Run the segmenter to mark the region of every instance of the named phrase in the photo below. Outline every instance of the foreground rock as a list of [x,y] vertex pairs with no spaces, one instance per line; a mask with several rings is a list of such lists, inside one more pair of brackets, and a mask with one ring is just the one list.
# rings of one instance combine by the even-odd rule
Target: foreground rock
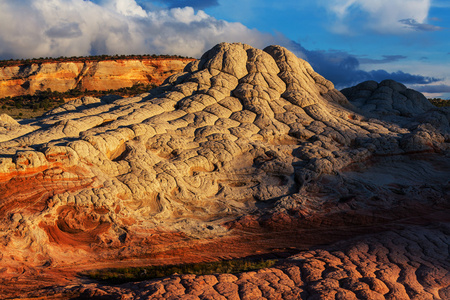
[[[350,101],[303,61],[282,47],[272,46],[259,50],[243,44],[220,44],[204,54],[201,60],[186,65],[185,72],[170,77],[160,88],[134,98],[82,98],[66,104],[35,120],[17,123],[5,118],[0,129],[0,200],[2,271],[5,279],[14,277],[25,286],[54,285],[57,280],[67,285],[74,280],[59,275],[63,272],[107,266],[193,262],[303,249],[377,231],[406,230],[414,223],[423,232],[422,225],[437,221],[447,223],[449,219],[450,140],[449,111],[428,105],[421,94],[392,81],[364,83],[352,89],[343,91]],[[405,260],[417,261],[428,255],[426,251],[413,257],[416,247],[428,247],[427,239],[413,239],[414,247],[403,248]],[[361,253],[361,262],[350,261],[342,257],[342,273],[365,261],[372,246],[354,248],[342,247]],[[382,265],[371,268],[380,271],[375,277],[384,282],[382,296],[392,294],[395,286],[384,279]],[[441,271],[449,257],[436,255],[434,264]],[[309,252],[318,259],[316,269],[323,271],[318,258],[331,252]],[[306,289],[309,284],[296,282],[294,294]],[[360,281],[354,273],[349,286],[372,282]],[[337,284],[327,282],[323,274],[313,280],[319,284]],[[413,265],[399,276],[410,276],[418,266]],[[445,288],[440,282],[432,285],[434,291]],[[439,231],[435,234],[447,237],[448,231]],[[387,263],[381,256],[370,260]],[[389,247],[384,237],[378,245]],[[34,276],[48,281],[29,281]],[[373,245],[361,237],[360,244]],[[341,287],[354,293],[357,289]],[[425,283],[419,281],[426,294]]]
[[[450,229],[447,225],[434,228],[411,227],[411,229],[369,236],[340,243],[325,249],[306,251],[291,257],[276,267],[239,274],[219,274],[199,276],[191,275],[175,275],[164,279],[125,284],[118,286],[111,286],[99,284],[76,285],[63,287],[56,287],[46,291],[44,295],[65,298],[74,298],[79,299],[108,297],[108,299],[344,299],[448,299],[450,295],[450,262],[448,258],[448,248],[450,244]],[[43,295],[42,291],[32,295],[37,297]]]

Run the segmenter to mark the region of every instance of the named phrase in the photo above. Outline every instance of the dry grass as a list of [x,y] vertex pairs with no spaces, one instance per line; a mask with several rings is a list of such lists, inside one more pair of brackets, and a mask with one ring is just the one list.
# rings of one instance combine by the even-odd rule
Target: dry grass
[[21,108],[9,107],[11,108],[6,108],[4,109],[0,108],[0,114],[6,114],[16,119],[28,119],[38,117],[45,113],[46,111],[47,110],[41,109],[36,110],[25,108]]

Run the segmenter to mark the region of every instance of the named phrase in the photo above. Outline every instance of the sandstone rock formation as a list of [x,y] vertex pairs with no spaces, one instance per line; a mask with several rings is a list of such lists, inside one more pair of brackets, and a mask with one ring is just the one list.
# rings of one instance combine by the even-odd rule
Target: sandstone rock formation
[[[47,296],[81,299],[85,298],[132,299],[340,299],[344,300],[357,299],[448,299],[450,295],[450,262],[444,259],[448,254],[450,228],[446,225],[435,228],[423,228],[413,227],[409,230],[385,234],[368,236],[362,240],[350,240],[325,249],[306,251],[291,257],[279,266],[240,274],[218,274],[198,276],[194,275],[175,275],[164,279],[110,286],[97,283],[56,288],[45,291]],[[42,291],[33,294],[34,297],[43,295]]]
[[[426,103],[420,94],[392,81],[368,82],[343,92],[349,99],[334,88],[333,84],[314,72],[310,65],[282,47],[272,46],[259,50],[246,45],[223,43],[206,52],[200,60],[189,63],[183,72],[168,78],[161,87],[138,97],[82,98],[68,103],[35,120],[16,122],[5,117],[0,117],[0,219],[1,263],[4,277],[16,276],[16,282],[63,268],[90,268],[118,264],[191,262],[283,251],[289,248],[305,249],[379,231],[390,231],[377,237],[357,238],[359,247],[349,243],[292,257],[292,271],[276,268],[249,274],[206,277],[179,277],[163,282],[176,285],[180,293],[191,293],[190,281],[215,288],[209,292],[224,295],[217,287],[245,299],[243,288],[268,298],[270,279],[279,282],[280,295],[319,295],[325,289],[328,297],[360,298],[408,296],[446,298],[448,281],[448,253],[430,254],[428,247],[448,247],[448,236],[450,176],[450,114],[448,108],[437,108]],[[168,290],[159,283],[142,283],[148,294],[165,298]],[[427,223],[444,222],[441,227],[423,228]],[[429,233],[440,237],[436,243],[429,240]],[[93,286],[101,294],[109,288]]]
[[87,90],[98,90],[100,91],[112,89],[114,90],[125,87],[130,87],[137,83],[159,85],[168,77],[182,71],[186,64],[194,59],[174,58],[167,59],[163,58],[156,58],[154,59],[143,59],[141,60],[121,59],[98,61],[72,62],[55,62],[35,63],[27,65],[2,67],[0,69],[0,93],[1,97],[11,97],[29,94],[33,94],[39,90],[43,91],[49,88],[53,91],[63,92],[77,88],[82,91]]

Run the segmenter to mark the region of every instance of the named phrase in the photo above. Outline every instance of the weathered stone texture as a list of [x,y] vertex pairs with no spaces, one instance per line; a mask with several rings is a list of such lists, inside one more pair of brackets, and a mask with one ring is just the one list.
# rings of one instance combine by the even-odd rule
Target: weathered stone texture
[[[363,83],[341,94],[332,84],[314,71],[309,64],[282,47],[272,45],[261,51],[247,45],[223,43],[206,52],[201,59],[186,65],[185,72],[169,77],[162,86],[148,93],[128,98],[109,96],[101,99],[86,97],[67,103],[35,120],[17,122],[5,116],[0,116],[0,203],[2,264],[10,267],[47,265],[60,266],[81,262],[88,263],[136,257],[188,255],[195,261],[201,253],[209,257],[236,257],[233,247],[243,247],[241,253],[252,254],[258,246],[263,253],[277,247],[306,247],[331,242],[372,231],[387,230],[389,226],[436,221],[448,222],[449,200],[449,111],[431,106],[420,94],[392,81]],[[347,248],[352,253],[311,252],[311,260],[296,264],[291,271],[280,269],[260,271],[213,284],[205,282],[206,290],[192,290],[192,297],[270,298],[272,294],[282,298],[312,295],[341,299],[386,297],[392,298],[415,295],[435,296],[446,291],[427,290],[425,283],[409,287],[422,270],[414,265],[406,267],[403,262],[422,242],[386,254],[384,248],[397,249],[383,240],[376,256],[370,242],[363,240],[361,246]],[[151,284],[154,297],[166,297],[190,293],[187,276]],[[229,246],[224,241],[228,237],[234,238]],[[210,247],[217,242],[223,249]],[[301,278],[293,278],[300,271]],[[263,282],[278,281],[273,285]]]

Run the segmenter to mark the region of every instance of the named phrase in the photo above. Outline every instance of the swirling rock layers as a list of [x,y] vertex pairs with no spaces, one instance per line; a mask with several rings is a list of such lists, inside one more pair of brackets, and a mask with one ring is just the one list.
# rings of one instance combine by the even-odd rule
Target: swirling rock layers
[[18,123],[5,117],[0,118],[0,190],[5,191],[0,199],[2,264],[11,268],[46,266],[50,268],[83,263],[87,269],[95,262],[112,262],[134,258],[145,258],[152,263],[163,264],[162,258],[170,258],[171,262],[207,260],[276,252],[291,247],[302,249],[374,231],[381,231],[434,221],[448,222],[450,150],[449,111],[428,105],[419,93],[407,89],[395,82],[365,83],[345,92],[349,100],[328,81],[314,71],[309,64],[282,47],[272,45],[261,51],[247,45],[223,43],[206,52],[201,59],[186,65],[185,72],[169,77],[162,86],[152,92],[129,98],[109,96],[101,99],[86,97],[68,103],[35,120]]

